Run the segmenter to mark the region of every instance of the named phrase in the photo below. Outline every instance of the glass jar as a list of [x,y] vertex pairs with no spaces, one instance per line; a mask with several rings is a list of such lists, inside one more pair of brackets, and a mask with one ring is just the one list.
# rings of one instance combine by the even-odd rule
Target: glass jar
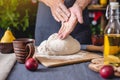
[[104,63],[107,64],[112,64],[116,66],[119,66],[120,64],[120,29],[119,14],[119,3],[117,2],[110,2],[110,6],[109,4],[106,11],[106,15],[107,19],[109,19],[108,23],[104,31]]

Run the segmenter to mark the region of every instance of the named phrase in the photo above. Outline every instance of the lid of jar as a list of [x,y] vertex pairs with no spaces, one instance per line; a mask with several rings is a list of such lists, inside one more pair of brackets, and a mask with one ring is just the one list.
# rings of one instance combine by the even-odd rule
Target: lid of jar
[[110,2],[111,9],[118,9],[119,7],[119,3],[117,2]]

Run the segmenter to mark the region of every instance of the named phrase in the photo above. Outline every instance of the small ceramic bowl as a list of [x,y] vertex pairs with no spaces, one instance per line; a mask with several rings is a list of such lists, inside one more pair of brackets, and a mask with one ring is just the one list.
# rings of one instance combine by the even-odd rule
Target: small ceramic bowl
[[13,47],[13,43],[0,43],[0,52],[3,53],[13,53],[14,52]]

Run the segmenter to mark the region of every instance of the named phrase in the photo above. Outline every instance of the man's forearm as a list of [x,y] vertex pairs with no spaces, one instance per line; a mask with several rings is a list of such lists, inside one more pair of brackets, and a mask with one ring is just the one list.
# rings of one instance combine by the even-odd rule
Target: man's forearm
[[76,1],[82,9],[85,9],[91,1],[92,0],[76,0]]
[[64,2],[64,0],[38,0],[44,3],[45,4],[50,7],[52,5],[54,5],[52,4],[56,2],[57,3]]
[[[44,3],[45,4],[50,7],[52,4],[52,2],[53,4],[55,0],[38,0]],[[57,1],[58,1],[59,0],[57,0]]]
[[47,5],[48,7],[50,5],[49,0],[38,0],[40,1]]

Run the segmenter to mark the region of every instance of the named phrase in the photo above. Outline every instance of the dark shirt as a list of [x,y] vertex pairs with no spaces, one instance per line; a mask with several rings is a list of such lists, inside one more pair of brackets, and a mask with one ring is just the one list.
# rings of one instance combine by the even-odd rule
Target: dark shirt
[[[60,23],[56,21],[55,20],[53,17],[49,7],[44,4],[45,3],[40,2],[38,8],[36,23],[35,36],[35,43],[37,47],[42,41],[47,39],[51,34],[56,33],[58,32],[61,26],[61,23]],[[71,34],[74,38],[78,40],[81,44],[90,44],[91,42],[91,31],[89,26],[89,22],[88,11],[86,8],[83,12],[83,18],[84,22],[83,24],[77,23],[76,27],[75,28]]]
[[72,6],[76,0],[65,0],[65,2],[64,3],[67,8],[72,7]]

